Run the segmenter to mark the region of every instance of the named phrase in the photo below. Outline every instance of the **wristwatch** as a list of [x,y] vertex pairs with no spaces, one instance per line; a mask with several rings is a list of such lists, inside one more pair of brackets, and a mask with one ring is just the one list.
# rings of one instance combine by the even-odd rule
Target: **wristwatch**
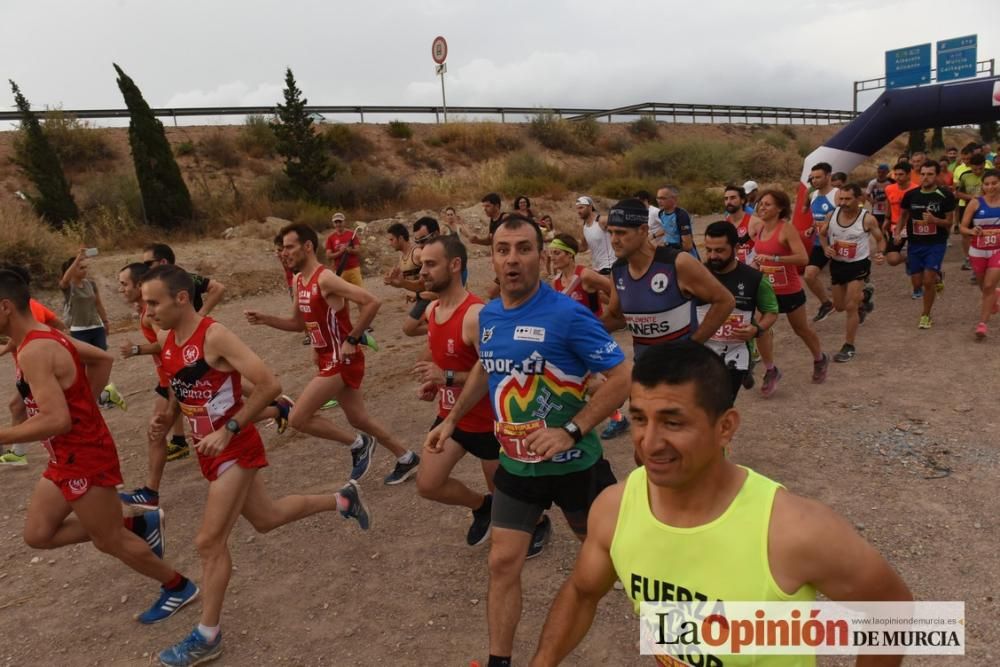
[[582,439],[584,435],[577,424],[574,421],[570,421],[560,427],[572,437],[574,444],[578,444]]
[[226,430],[235,435],[240,433],[241,429],[240,425],[236,419],[231,419],[226,422],[225,427]]
[[132,356],[136,356],[140,354],[140,346],[138,345],[132,345],[131,348],[131,354]]
[[359,338],[352,335],[348,335],[345,340],[352,345],[353,345],[357,346],[360,342]]
[[455,377],[455,372],[452,370],[446,370],[444,374],[445,378],[445,384],[447,387],[451,387],[454,385]]

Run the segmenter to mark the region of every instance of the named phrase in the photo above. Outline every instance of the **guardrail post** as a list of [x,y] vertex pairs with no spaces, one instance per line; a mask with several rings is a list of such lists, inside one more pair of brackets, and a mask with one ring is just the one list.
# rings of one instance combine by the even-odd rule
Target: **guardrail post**
[[363,124],[365,123],[364,115],[364,111],[363,108],[359,107],[360,122]]
[[505,123],[505,113],[502,107],[500,111],[501,123]]
[[437,108],[435,108],[435,121],[438,125],[440,122],[439,112]]

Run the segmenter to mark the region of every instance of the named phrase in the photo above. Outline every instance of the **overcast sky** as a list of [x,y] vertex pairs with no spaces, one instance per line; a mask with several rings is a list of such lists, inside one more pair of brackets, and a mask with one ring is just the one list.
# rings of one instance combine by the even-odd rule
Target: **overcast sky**
[[[570,2],[566,0],[364,0],[352,2],[308,0],[172,0],[0,1],[0,61],[3,77],[16,80],[34,107],[103,108],[123,106],[110,63],[117,62],[134,79],[152,106],[270,105],[280,100],[285,66],[290,66],[311,104],[440,104],[440,87],[430,55],[431,39],[441,33],[449,42],[447,89],[449,105],[570,106],[608,108],[648,101],[778,105],[850,109],[853,80],[883,75],[884,50],[978,32],[980,59],[1000,55],[1000,0],[967,0],[951,4],[933,0],[742,1],[616,0]],[[870,93],[862,98],[862,107],[876,97]]]

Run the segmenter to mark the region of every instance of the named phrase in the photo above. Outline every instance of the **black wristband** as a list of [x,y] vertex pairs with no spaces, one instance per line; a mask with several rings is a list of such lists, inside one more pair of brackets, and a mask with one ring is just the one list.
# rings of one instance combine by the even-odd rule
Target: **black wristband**
[[348,335],[345,340],[352,345],[357,345],[360,343],[360,339],[352,335]]

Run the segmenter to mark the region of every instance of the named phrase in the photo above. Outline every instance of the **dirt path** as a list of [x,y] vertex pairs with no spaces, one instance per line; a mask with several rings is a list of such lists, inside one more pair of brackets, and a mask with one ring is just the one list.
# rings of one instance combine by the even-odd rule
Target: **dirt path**
[[[876,267],[876,311],[860,331],[856,361],[832,365],[826,385],[811,386],[808,353],[784,322],[779,325],[777,355],[785,378],[775,397],[764,401],[756,391],[742,393],[737,404],[744,416],[733,458],[833,506],[858,527],[898,568],[919,599],[967,601],[969,654],[964,661],[931,658],[906,662],[915,665],[995,665],[1000,659],[997,598],[1000,574],[997,550],[1000,419],[994,397],[1000,382],[1000,333],[979,345],[972,340],[975,291],[958,267],[958,247],[949,250],[946,289],[935,310],[935,329],[917,331],[918,305],[910,299],[902,271]],[[261,536],[240,520],[231,539],[235,569],[223,616],[227,650],[219,665],[464,665],[487,654],[485,608],[487,547],[466,548],[467,513],[418,499],[412,483],[390,489],[377,482],[392,466],[382,451],[364,489],[375,516],[368,534],[337,516],[321,515]],[[194,609],[153,628],[130,620],[152,601],[156,588],[85,544],[48,553],[29,550],[20,538],[27,499],[45,461],[40,446],[32,445],[28,469],[0,470],[0,622],[8,631],[0,651],[0,665],[144,665],[154,662],[156,652],[185,635],[198,618]],[[416,401],[409,370],[422,342],[397,337],[404,311],[403,299],[373,277],[367,284],[386,300],[375,326],[383,351],[370,355],[364,388],[370,410],[416,447],[434,416],[433,406]],[[349,473],[347,450],[309,437],[263,430],[271,464],[263,474],[273,493],[333,491]],[[247,326],[240,312],[249,306],[274,312],[290,308],[286,293],[276,290],[224,304],[216,313],[274,367],[293,396],[312,375],[308,354],[297,335]],[[549,548],[526,566],[524,608],[515,655],[526,665],[552,598],[572,566],[578,546],[560,517]],[[144,431],[152,403],[153,370],[147,358],[117,362],[113,377],[128,397],[129,412],[106,413],[118,445],[127,485],[139,484],[145,471]],[[168,465],[162,500],[168,514],[167,555],[182,571],[200,576],[193,540],[207,487],[191,459]],[[623,595],[615,591],[602,603],[593,629],[567,665],[649,665],[635,656],[636,627]],[[607,445],[608,458],[621,479],[632,467],[630,442],[621,437]],[[836,351],[842,342],[843,319],[835,315],[817,327],[827,351]],[[477,465],[466,459],[456,473],[470,485],[483,485]],[[472,288],[482,292],[487,268],[482,258],[474,261]],[[10,358],[0,359],[0,378],[12,377]],[[258,270],[280,280],[272,258]],[[4,405],[13,394],[10,381],[0,385]],[[112,335],[113,347],[136,334]]]

